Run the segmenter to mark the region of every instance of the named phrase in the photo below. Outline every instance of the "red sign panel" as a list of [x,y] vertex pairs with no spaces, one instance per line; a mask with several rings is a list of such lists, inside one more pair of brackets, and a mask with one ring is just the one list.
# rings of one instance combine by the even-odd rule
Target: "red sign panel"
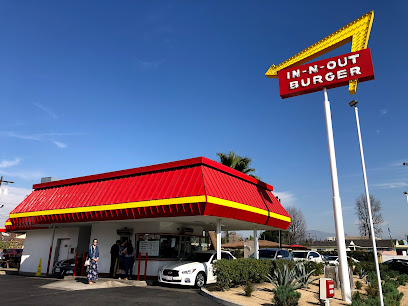
[[370,49],[363,50],[342,55],[295,67],[286,68],[278,72],[280,95],[282,98],[286,98],[319,91],[325,87],[328,89],[343,86],[348,84],[350,80],[358,79],[361,82],[374,79],[374,74]]
[[329,298],[333,298],[334,296],[335,291],[334,290],[334,281],[332,280],[326,280],[326,297]]

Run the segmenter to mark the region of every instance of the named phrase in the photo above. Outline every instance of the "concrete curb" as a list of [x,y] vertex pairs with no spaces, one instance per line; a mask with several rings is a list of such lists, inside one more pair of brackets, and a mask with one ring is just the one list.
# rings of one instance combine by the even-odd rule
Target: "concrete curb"
[[245,306],[242,304],[238,304],[216,296],[212,294],[206,289],[205,288],[201,288],[199,294],[208,298],[209,299],[214,301],[222,305],[231,306]]

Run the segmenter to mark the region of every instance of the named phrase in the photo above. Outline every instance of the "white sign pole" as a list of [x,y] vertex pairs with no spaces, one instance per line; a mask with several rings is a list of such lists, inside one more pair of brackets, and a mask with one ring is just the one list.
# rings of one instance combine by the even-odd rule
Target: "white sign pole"
[[346,251],[345,238],[341,205],[341,201],[339,193],[338,177],[337,172],[334,143],[332,123],[330,106],[330,102],[329,102],[326,88],[324,88],[324,104],[326,124],[329,156],[331,173],[331,177],[333,197],[333,207],[338,251],[339,259],[339,265],[342,299],[347,303],[351,303],[351,290],[348,270],[347,255]]
[[384,306],[382,288],[380,273],[377,252],[373,222],[372,218],[370,198],[369,193],[366,172],[364,154],[363,150],[361,134],[359,121],[358,110],[357,106],[355,104],[355,113],[357,129],[360,149],[360,152],[362,167],[364,182],[366,197],[367,204],[367,208],[369,215],[371,235],[372,240],[374,257],[375,261],[377,276],[378,286],[379,290],[379,294],[381,306]]

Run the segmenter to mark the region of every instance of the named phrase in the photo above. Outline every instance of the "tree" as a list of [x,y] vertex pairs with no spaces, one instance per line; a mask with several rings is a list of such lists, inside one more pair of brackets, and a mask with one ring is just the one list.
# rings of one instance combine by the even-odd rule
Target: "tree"
[[[358,218],[358,226],[359,232],[361,236],[371,236],[369,215],[366,198],[365,194],[361,194],[355,201],[356,205],[355,210],[356,208],[356,214]],[[374,233],[376,237],[380,236],[382,232],[381,224],[383,223],[383,220],[381,212],[381,202],[372,195],[370,195],[371,212],[373,221]]]
[[267,230],[261,233],[263,234],[260,235],[260,239],[275,242],[279,242],[279,230]]
[[224,165],[232,168],[238,171],[242,172],[251,176],[257,179],[260,179],[253,174],[251,174],[251,172],[255,172],[255,169],[251,168],[249,166],[252,161],[252,159],[247,157],[242,157],[236,154],[232,151],[231,150],[228,154],[222,153],[216,153],[220,159],[220,163]]
[[[288,207],[286,210],[291,217],[291,224],[286,231],[281,231],[281,243],[286,244],[301,244],[306,241],[306,222],[300,209],[293,207]],[[274,231],[264,231],[261,235],[261,239],[275,242],[279,242],[279,229]]]
[[286,232],[286,243],[291,245],[292,244],[299,244],[303,243],[306,239],[306,222],[302,213],[301,210],[295,207],[290,207],[286,208],[286,212],[287,211],[291,218],[291,223],[289,227]]

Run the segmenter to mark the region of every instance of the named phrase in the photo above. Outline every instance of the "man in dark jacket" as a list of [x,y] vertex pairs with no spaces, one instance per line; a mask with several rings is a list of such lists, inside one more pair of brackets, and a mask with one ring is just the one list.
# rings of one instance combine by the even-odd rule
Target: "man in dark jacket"
[[112,246],[110,251],[111,257],[110,274],[111,279],[116,273],[115,268],[116,262],[119,256],[119,252],[120,240],[117,240],[115,244],[113,245]]

